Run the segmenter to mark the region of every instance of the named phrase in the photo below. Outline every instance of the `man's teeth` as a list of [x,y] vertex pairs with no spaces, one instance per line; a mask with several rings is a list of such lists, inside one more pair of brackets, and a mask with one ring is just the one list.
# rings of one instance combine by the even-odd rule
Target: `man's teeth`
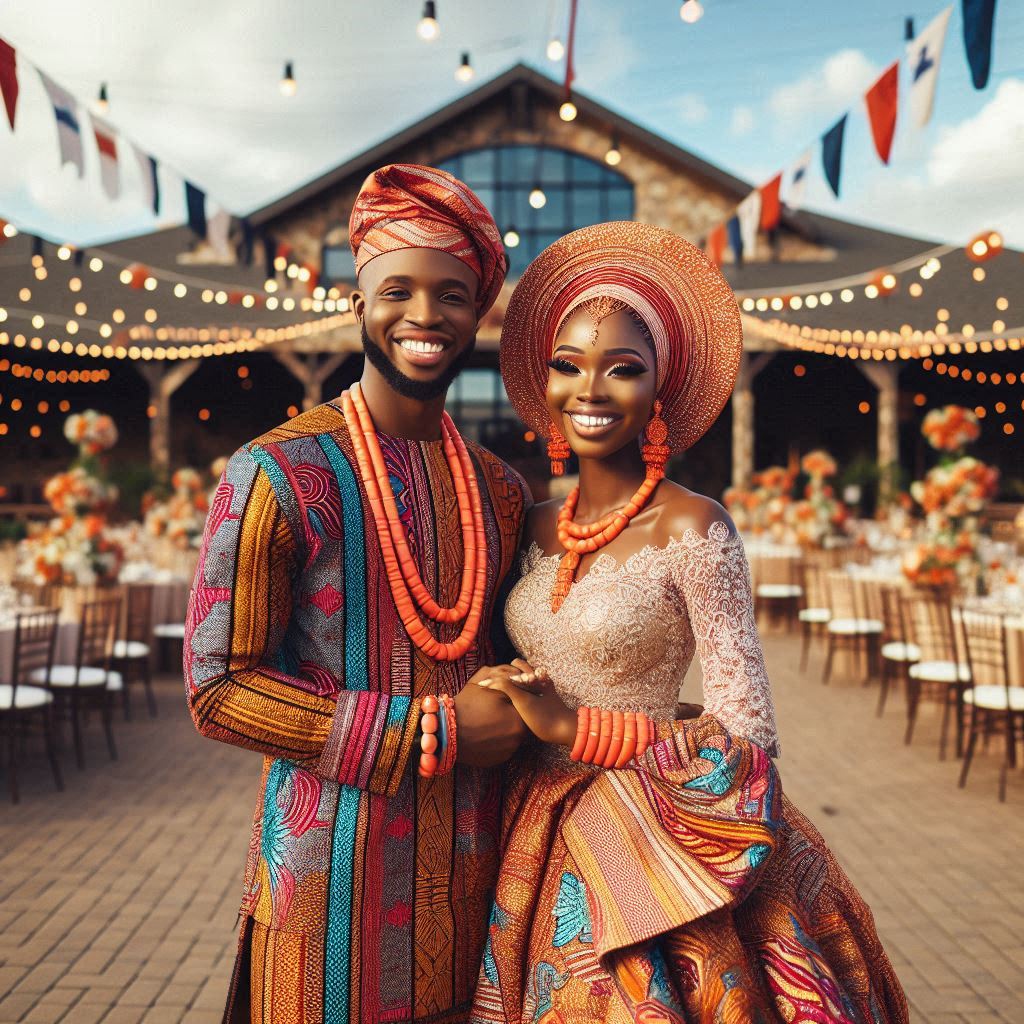
[[615,417],[605,416],[593,416],[581,414],[570,414],[573,421],[582,426],[589,427],[600,427],[609,425],[614,421]]
[[437,343],[428,342],[410,339],[402,339],[399,343],[403,349],[411,352],[427,354],[435,354],[444,351],[444,345]]

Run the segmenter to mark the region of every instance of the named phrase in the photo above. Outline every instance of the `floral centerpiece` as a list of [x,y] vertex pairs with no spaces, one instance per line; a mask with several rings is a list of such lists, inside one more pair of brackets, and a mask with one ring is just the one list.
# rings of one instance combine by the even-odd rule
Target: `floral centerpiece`
[[44,495],[56,515],[48,523],[35,526],[19,546],[17,574],[37,584],[60,584],[72,586],[102,585],[116,582],[123,559],[123,549],[111,532],[107,518],[118,496],[117,489],[107,481],[104,467],[99,456],[115,444],[118,436],[115,424],[109,415],[90,410],[69,417],[65,424],[65,437],[79,448],[79,457],[69,469],[50,478],[44,486]]
[[154,500],[151,495],[145,503],[144,526],[151,536],[168,539],[175,547],[183,549],[198,547],[209,505],[202,477],[198,471],[190,467],[183,467],[172,474],[172,494],[164,501]]
[[910,495],[925,514],[927,538],[906,553],[903,562],[903,573],[916,585],[947,587],[963,586],[980,576],[980,517],[986,505],[996,494],[999,478],[997,469],[963,453],[964,446],[980,437],[980,424],[973,412],[960,406],[950,405],[929,412],[922,423],[922,433],[932,448],[942,453],[941,461],[927,473],[924,479],[911,484]]

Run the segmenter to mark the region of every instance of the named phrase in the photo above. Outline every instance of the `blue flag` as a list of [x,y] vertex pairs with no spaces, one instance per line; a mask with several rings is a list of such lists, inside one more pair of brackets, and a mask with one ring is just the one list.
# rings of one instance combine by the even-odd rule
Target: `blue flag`
[[188,226],[199,238],[207,238],[207,224],[205,208],[205,193],[186,179],[185,185]]
[[822,138],[822,157],[825,176],[834,194],[838,197],[840,190],[841,160],[845,127],[848,115],[844,115]]
[[995,6],[996,0],[962,0],[963,31],[967,58],[975,88],[981,90],[987,85],[990,71]]
[[743,244],[742,234],[739,217],[735,214],[726,224],[730,245],[733,251],[735,262],[737,266],[742,266],[744,249]]

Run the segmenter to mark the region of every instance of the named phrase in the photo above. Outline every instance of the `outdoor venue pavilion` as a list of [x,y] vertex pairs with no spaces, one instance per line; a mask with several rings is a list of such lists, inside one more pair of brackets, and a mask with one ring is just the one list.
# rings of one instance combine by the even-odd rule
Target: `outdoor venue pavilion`
[[[121,427],[123,458],[148,463],[159,473],[184,463],[203,465],[287,416],[336,393],[358,374],[360,342],[345,298],[355,281],[347,240],[347,214],[365,174],[388,161],[421,162],[445,167],[468,182],[496,214],[512,262],[509,283],[481,328],[475,363],[453,389],[451,407],[466,429],[513,458],[541,461],[541,442],[524,440],[501,389],[496,352],[502,313],[515,278],[542,248],[570,229],[612,218],[660,223],[700,245],[712,225],[729,215],[751,186],[582,95],[575,96],[579,116],[567,123],[559,118],[562,85],[520,64],[439,111],[233,225],[234,251],[225,257],[181,227],[77,252],[20,233],[1,248],[0,304],[7,313],[0,337],[3,442],[9,456],[8,500],[29,501],[52,466],[67,455],[57,424],[58,402],[110,412]],[[711,492],[746,481],[757,467],[825,443],[842,463],[858,457],[920,470],[919,419],[977,370],[990,386],[973,388],[992,421],[1000,402],[1006,415],[980,445],[991,460],[1009,467],[1022,391],[1011,369],[1018,360],[1019,254],[1005,251],[986,263],[973,263],[962,246],[948,246],[784,208],[781,224],[738,265],[727,256],[724,268],[745,309],[746,352],[730,408],[675,473]],[[64,385],[54,375],[74,369],[107,379]],[[530,196],[539,188],[547,202],[535,209]]]

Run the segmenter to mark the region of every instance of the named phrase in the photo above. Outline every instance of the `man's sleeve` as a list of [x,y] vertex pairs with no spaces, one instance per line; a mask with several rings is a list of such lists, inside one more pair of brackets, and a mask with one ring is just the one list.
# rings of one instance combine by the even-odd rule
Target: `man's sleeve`
[[303,679],[290,674],[283,646],[301,572],[301,556],[296,539],[296,526],[285,517],[268,475],[245,448],[232,457],[219,484],[207,521],[188,612],[184,648],[184,668],[191,714],[201,735],[299,763],[316,774],[370,791],[393,794],[397,790],[411,753],[419,716],[419,699],[360,689],[358,680],[343,680],[335,697],[333,685],[318,685],[309,672]]

